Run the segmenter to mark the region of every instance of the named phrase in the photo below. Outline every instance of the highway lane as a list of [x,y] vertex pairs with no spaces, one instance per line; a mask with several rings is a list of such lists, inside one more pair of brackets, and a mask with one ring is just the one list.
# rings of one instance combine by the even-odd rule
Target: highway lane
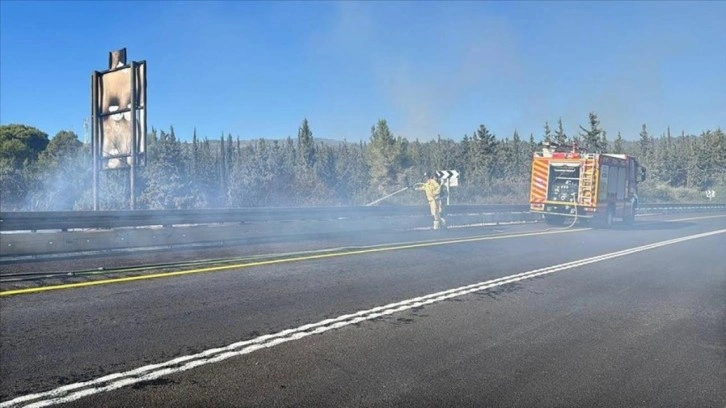
[[[724,233],[649,250],[491,289],[312,336],[118,390],[82,398],[70,406],[115,406],[316,405],[460,405],[487,401],[500,406],[529,405],[542,400],[546,405],[639,406],[691,406],[689,400],[724,406],[724,325],[726,278],[721,259]],[[346,314],[457,287],[656,242],[726,228],[726,217],[701,215],[640,222],[634,230],[590,230],[481,240],[401,249],[120,284],[1,298],[2,364],[2,400],[125,371]],[[542,226],[526,227],[542,232]]]
[[[276,223],[261,223],[255,226],[255,230],[242,233],[246,238],[238,245],[233,245],[198,247],[180,247],[159,249],[127,250],[110,253],[100,252],[89,256],[57,255],[44,258],[14,260],[5,258],[0,260],[0,279],[18,273],[87,271],[102,270],[107,271],[113,268],[131,268],[142,265],[185,262],[197,262],[201,260],[214,260],[296,252],[308,252],[334,248],[368,246],[384,243],[409,241],[419,239],[433,239],[438,236],[422,228],[403,227],[395,224],[389,225],[383,220],[373,220],[366,231],[343,222],[334,229],[329,225],[320,226],[313,222],[301,222],[294,226]],[[531,229],[529,225],[519,224],[509,224],[500,226],[467,225],[464,229],[457,227],[447,231],[447,236],[465,236],[473,233],[484,234],[491,234],[499,232],[514,232]],[[6,290],[18,285],[0,280],[0,290]]]

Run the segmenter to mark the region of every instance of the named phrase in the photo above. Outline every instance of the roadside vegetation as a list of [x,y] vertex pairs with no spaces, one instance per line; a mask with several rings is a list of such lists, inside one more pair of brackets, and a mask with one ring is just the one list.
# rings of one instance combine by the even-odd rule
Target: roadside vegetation
[[[722,129],[707,130],[698,135],[672,134],[651,135],[644,123],[637,138],[609,134],[601,127],[597,114],[591,113],[585,126],[575,135],[564,134],[561,118],[555,125],[545,123],[542,135],[495,135],[482,124],[458,141],[442,137],[429,141],[411,140],[392,134],[385,119],[371,127],[369,140],[358,142],[316,140],[307,119],[303,120],[295,138],[276,140],[241,140],[222,135],[218,139],[200,138],[195,133],[182,142],[171,127],[168,131],[152,129],[147,136],[147,163],[137,170],[137,209],[178,209],[364,205],[420,181],[424,171],[457,170],[460,174],[458,186],[451,188],[451,204],[524,204],[528,202],[531,157],[541,140],[567,144],[576,143],[592,152],[623,153],[635,155],[647,169],[648,180],[641,185],[641,201],[649,203],[670,202],[675,203],[708,202],[706,191],[716,191],[712,202],[726,203],[726,137]],[[0,125],[0,210],[9,211],[92,210],[93,180],[90,144],[83,144],[74,132],[60,131],[51,138],[43,131],[27,124]],[[129,172],[127,168],[100,172],[99,193],[101,209],[129,209]],[[409,189],[382,201],[379,205],[402,204],[421,204],[422,195]]]

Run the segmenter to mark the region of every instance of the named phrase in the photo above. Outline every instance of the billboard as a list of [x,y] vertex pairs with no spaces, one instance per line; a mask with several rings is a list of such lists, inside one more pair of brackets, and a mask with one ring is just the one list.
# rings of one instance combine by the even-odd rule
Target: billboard
[[119,61],[115,67],[111,66],[108,71],[94,73],[93,95],[96,124],[96,136],[95,141],[100,150],[101,169],[113,169],[145,164],[146,137],[146,62],[133,62],[129,65],[125,65],[123,61]]

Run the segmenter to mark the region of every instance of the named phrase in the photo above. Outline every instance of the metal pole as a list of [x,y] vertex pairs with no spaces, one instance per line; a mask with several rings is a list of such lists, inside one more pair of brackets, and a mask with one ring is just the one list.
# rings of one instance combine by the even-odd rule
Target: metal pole
[[143,67],[143,77],[140,77],[140,80],[143,85],[143,104],[141,114],[143,119],[140,138],[141,140],[140,147],[143,143],[143,158],[144,160],[143,165],[145,166],[147,162],[147,157],[148,153],[147,148],[147,113],[148,115],[147,106],[147,66],[146,61],[142,61]]
[[98,142],[97,138],[98,136],[97,124],[98,120],[97,113],[97,107],[98,91],[97,87],[98,81],[98,73],[94,71],[91,77],[91,141],[92,163],[93,191],[93,209],[94,211],[98,210],[98,194],[99,172],[97,148]]
[[446,205],[449,206],[450,204],[450,179],[447,179],[446,185],[447,193],[447,200]]
[[131,101],[131,109],[130,113],[131,117],[131,143],[130,178],[130,193],[131,199],[130,204],[132,210],[136,209],[136,199],[135,182],[136,172],[135,172],[137,156],[137,120],[136,116],[137,108],[136,85],[136,72],[138,67],[136,62],[132,62],[130,71]]

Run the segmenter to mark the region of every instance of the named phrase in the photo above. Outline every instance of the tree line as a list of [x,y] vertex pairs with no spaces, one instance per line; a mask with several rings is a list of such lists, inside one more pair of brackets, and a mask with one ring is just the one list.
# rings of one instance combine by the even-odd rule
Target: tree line
[[[454,204],[527,203],[532,153],[541,148],[532,133],[525,140],[515,130],[510,137],[498,137],[482,124],[458,141],[441,137],[423,142],[394,135],[383,118],[371,127],[369,140],[358,142],[315,140],[308,120],[304,118],[295,137],[278,140],[242,140],[223,135],[215,140],[198,138],[195,130],[190,142],[178,139],[172,126],[168,131],[152,129],[147,136],[147,165],[137,168],[136,209],[180,209],[309,206],[338,206],[365,205],[421,181],[424,171],[455,170],[460,172],[459,185],[449,190]],[[698,135],[666,133],[652,136],[644,123],[637,140],[625,140],[619,132],[611,142],[596,113],[589,113],[588,124],[573,135],[566,135],[560,118],[553,129],[548,121],[539,140],[567,145],[575,143],[591,152],[624,153],[636,156],[648,170],[648,180],[641,185],[641,199],[645,202],[705,202],[704,190],[716,190],[716,200],[723,202],[726,194],[726,140],[722,129],[704,131]],[[0,125],[0,209],[7,211],[89,210],[93,208],[93,178],[90,146],[81,142],[73,132],[60,131],[51,139],[42,131],[27,124]],[[121,169],[102,171],[99,175],[99,203],[101,209],[130,209],[129,171]],[[423,196],[411,188],[384,200],[380,204],[422,204]]]

